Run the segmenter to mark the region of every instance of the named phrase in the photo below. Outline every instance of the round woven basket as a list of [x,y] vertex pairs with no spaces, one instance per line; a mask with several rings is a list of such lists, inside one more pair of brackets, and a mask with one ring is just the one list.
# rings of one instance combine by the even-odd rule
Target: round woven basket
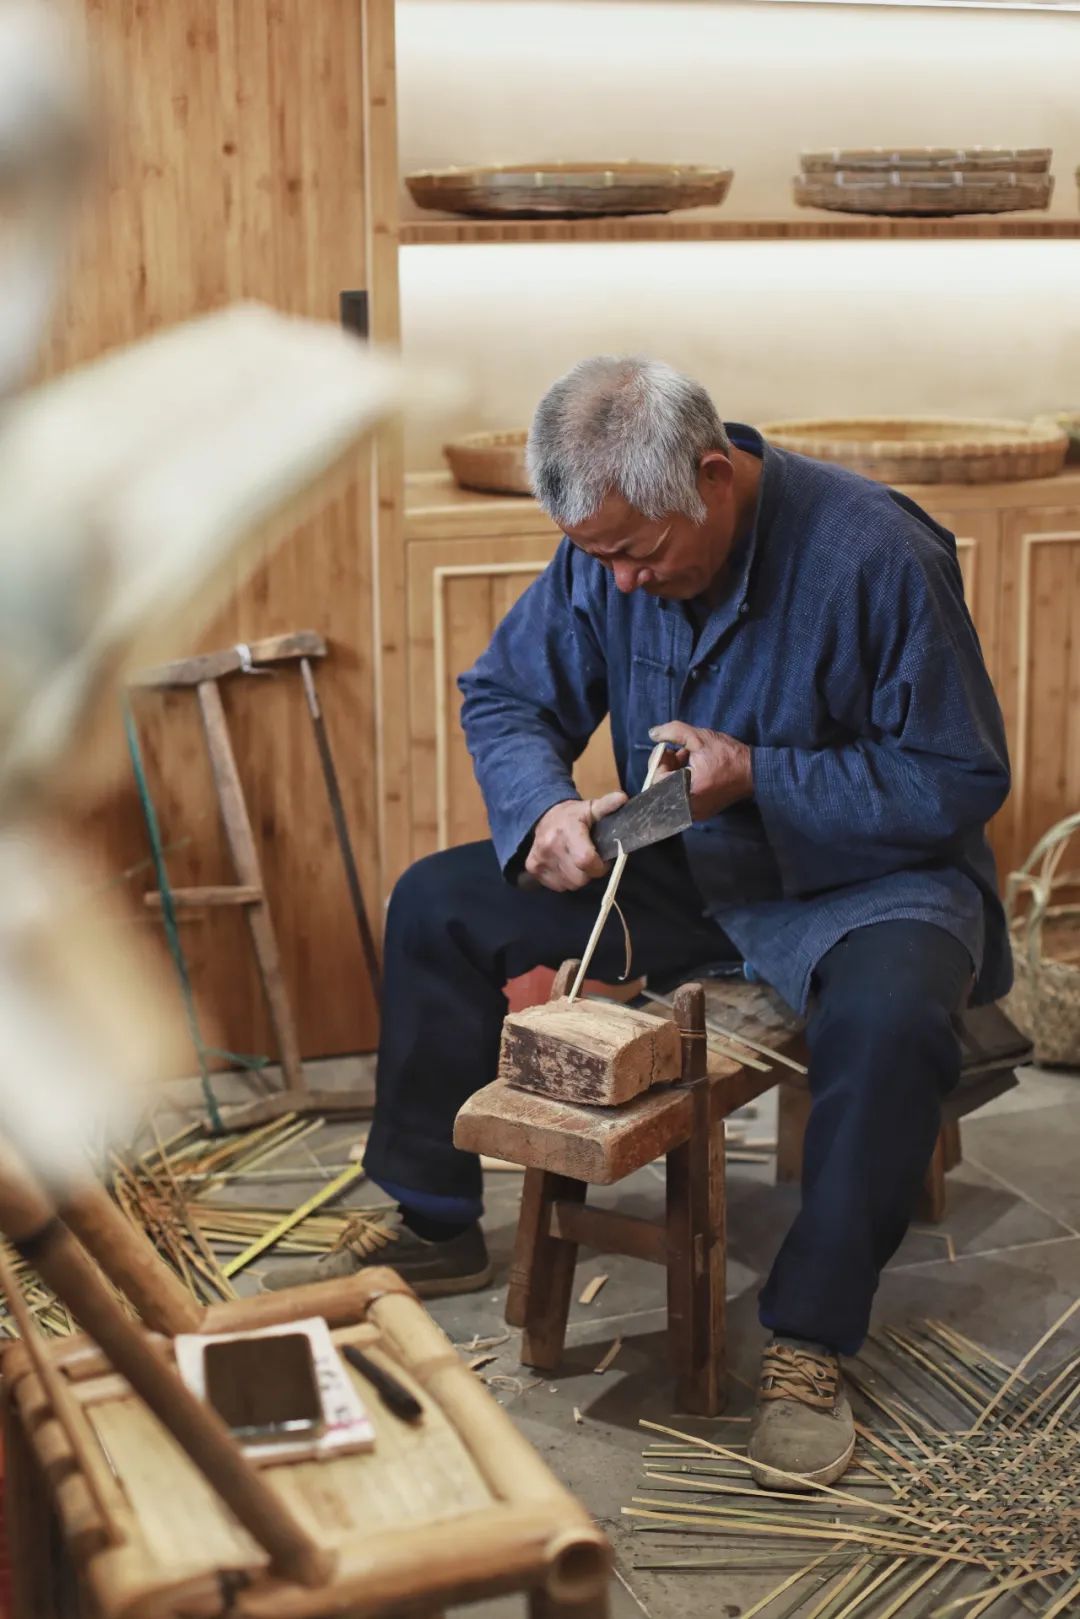
[[1048,418],[1064,431],[1069,441],[1066,455],[1066,464],[1080,464],[1080,410],[1071,412],[1054,412]]
[[794,200],[799,206],[854,213],[908,217],[947,216],[1047,209],[1053,192],[1053,178],[1049,174],[995,173],[974,174],[957,171],[892,171],[877,173],[846,170],[827,174],[802,174],[793,180]]
[[1059,868],[1071,838],[1080,828],[1080,814],[1073,814],[1057,824],[1037,843],[1023,866],[1009,877],[1006,888],[1006,907],[1014,953],[1015,984],[1004,1004],[1008,1015],[1033,1042],[1036,1063],[1080,1066],[1080,904],[1060,898],[1065,892],[1080,893],[1080,872],[1062,873]]
[[444,453],[455,481],[464,488],[490,493],[529,495],[532,491],[525,464],[526,430],[479,432],[464,436],[445,445]]
[[942,170],[980,173],[990,171],[1043,174],[1049,172],[1053,149],[1046,148],[972,147],[956,149],[925,146],[899,148],[871,147],[802,152],[799,163],[804,174],[831,174],[842,170],[878,171]]
[[419,172],[406,177],[406,184],[415,202],[421,207],[474,216],[514,218],[545,217],[577,217],[655,213],[723,203],[730,188],[734,171],[693,165],[634,162],[600,163],[577,162],[511,165]]
[[927,417],[863,417],[859,418],[787,420],[761,424],[760,431],[776,446],[817,459],[838,463],[874,480],[892,484],[980,483],[1052,476],[1061,470],[1069,441],[1060,426],[1045,418],[1037,422]]

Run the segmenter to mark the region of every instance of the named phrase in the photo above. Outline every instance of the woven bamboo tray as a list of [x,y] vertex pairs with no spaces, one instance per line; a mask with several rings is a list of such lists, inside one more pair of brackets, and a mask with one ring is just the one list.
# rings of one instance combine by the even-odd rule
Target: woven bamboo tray
[[1050,148],[973,147],[956,149],[925,146],[898,148],[875,147],[810,151],[800,154],[800,166],[804,174],[830,174],[839,171],[920,171],[933,170],[960,171],[965,173],[995,171],[1042,174],[1048,173],[1053,154]]
[[[1075,898],[1080,886],[1080,873],[1061,873],[1060,866],[1069,842],[1080,827],[1080,814],[1075,814],[1054,825],[1036,845],[1024,865],[1007,879],[1006,906],[1013,947],[1015,981],[1004,1007],[1011,1018],[1034,1042],[1034,1058],[1037,1063],[1080,1066],[1080,907]],[[1069,890],[1071,902],[1062,898]]]
[[1043,210],[1048,207],[1053,191],[1053,177],[1047,174],[995,173],[976,174],[941,170],[866,172],[846,170],[827,174],[802,174],[793,180],[794,200],[800,206],[854,213],[914,217]]
[[592,162],[508,165],[420,172],[405,177],[411,197],[421,207],[474,216],[513,218],[648,214],[718,204],[725,200],[734,174],[730,169],[629,161],[606,164]]
[[1065,432],[1068,440],[1068,446],[1066,454],[1066,464],[1080,464],[1080,411],[1072,412],[1054,412],[1048,419],[1053,422]]
[[525,461],[526,430],[479,432],[464,436],[445,445],[444,453],[455,481],[464,488],[490,493],[528,495],[532,492]]
[[845,419],[804,419],[761,424],[761,432],[776,446],[821,460],[836,462],[877,481],[889,483],[982,483],[1052,476],[1061,470],[1068,443],[1064,430],[1046,419],[1037,422],[927,417],[862,417]]

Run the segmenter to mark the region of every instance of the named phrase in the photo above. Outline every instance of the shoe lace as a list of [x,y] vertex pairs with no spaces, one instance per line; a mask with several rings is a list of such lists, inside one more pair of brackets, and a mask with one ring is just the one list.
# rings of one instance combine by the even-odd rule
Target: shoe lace
[[793,1399],[815,1409],[831,1409],[836,1401],[839,1388],[839,1375],[837,1363],[833,1357],[826,1358],[810,1351],[799,1350],[786,1344],[774,1343],[766,1348],[762,1361],[759,1400]]

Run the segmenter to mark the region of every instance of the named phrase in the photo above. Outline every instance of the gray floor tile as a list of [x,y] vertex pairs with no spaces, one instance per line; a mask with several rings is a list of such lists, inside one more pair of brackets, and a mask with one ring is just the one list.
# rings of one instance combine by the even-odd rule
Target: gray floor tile
[[1026,1068],[1019,1071],[1019,1085],[980,1110],[977,1116],[981,1119],[1064,1103],[1080,1102],[1080,1072],[1065,1070],[1045,1070],[1034,1068]]
[[974,1116],[963,1125],[964,1152],[967,1160],[998,1179],[999,1183],[1019,1194],[1076,1232],[1080,1231],[1080,1091],[1076,1101],[998,1116]]

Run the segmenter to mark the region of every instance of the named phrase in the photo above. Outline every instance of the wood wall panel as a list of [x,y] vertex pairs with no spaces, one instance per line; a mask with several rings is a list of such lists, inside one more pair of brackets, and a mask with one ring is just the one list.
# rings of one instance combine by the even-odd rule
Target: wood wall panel
[[[162,326],[237,299],[253,297],[283,310],[336,320],[340,290],[365,286],[363,99],[361,65],[361,0],[168,0],[83,0],[108,118],[101,182],[81,224],[66,294],[47,357],[48,370],[61,370]],[[299,681],[293,672],[233,681],[223,692],[260,850],[305,1056],[371,1048],[377,1016],[367,985]],[[364,884],[378,928],[369,456],[365,450],[324,508],[242,584],[199,644],[204,649],[309,626],[326,634],[332,654],[317,674]],[[230,878],[192,699],[143,695],[137,712],[175,883],[214,884]],[[269,1035],[240,919],[219,913],[183,924],[197,988],[223,1043],[239,1051],[266,1051]],[[125,781],[94,814],[105,861],[114,874],[144,859],[147,843],[135,797]]]
[[[529,536],[417,542],[409,546],[409,626],[413,811],[413,858],[488,835],[486,815],[460,725],[460,698],[455,680],[485,648],[498,622],[545,566],[555,548],[557,536]],[[595,796],[617,785],[607,724],[592,739],[575,770],[576,784],[585,796]]]

